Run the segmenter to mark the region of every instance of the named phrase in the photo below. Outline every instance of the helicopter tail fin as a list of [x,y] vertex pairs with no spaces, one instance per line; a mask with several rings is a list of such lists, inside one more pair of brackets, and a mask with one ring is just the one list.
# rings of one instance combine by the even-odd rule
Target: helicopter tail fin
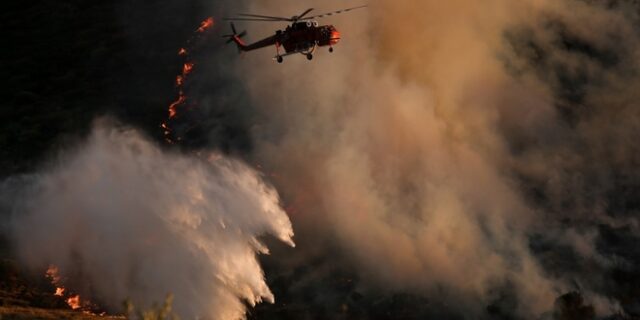
[[232,34],[224,35],[223,34],[223,38],[229,38],[226,42],[227,44],[233,42],[237,45],[239,51],[245,51],[247,46],[246,45],[242,40],[241,38],[245,36],[248,33],[244,30],[238,34],[236,30],[235,26],[232,21],[230,24],[232,32]]

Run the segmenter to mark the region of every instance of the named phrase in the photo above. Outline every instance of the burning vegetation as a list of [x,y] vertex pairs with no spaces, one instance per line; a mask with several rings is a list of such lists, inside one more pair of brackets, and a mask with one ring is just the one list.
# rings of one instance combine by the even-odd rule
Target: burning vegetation
[[[178,92],[178,98],[169,105],[168,110],[168,118],[160,126],[167,142],[173,143],[181,138],[172,135],[172,130],[170,126],[170,121],[178,115],[179,110],[191,106],[185,91],[185,84],[188,77],[194,70],[195,64],[189,54],[193,48],[192,44],[215,24],[213,18],[209,17],[201,22],[191,39],[187,43],[187,47],[180,48],[178,51],[179,56],[185,59],[180,74],[176,76],[175,84]],[[65,287],[64,280],[60,273],[60,269],[54,265],[50,265],[45,272],[45,276],[55,289],[52,296],[61,298],[71,310],[80,311],[86,315],[103,316],[107,313],[99,309],[99,307],[77,293]],[[132,306],[129,302],[126,307],[130,308]],[[169,302],[165,302],[165,307]]]
[[193,58],[190,54],[193,51],[195,42],[204,35],[206,31],[210,29],[214,25],[214,21],[212,17],[209,17],[202,21],[192,37],[187,43],[187,47],[183,47],[178,50],[178,56],[183,57],[185,60],[183,64],[181,73],[176,76],[175,84],[178,92],[178,98],[168,106],[168,119],[159,125],[162,128],[165,139],[167,142],[172,144],[181,140],[181,137],[176,135],[172,129],[170,123],[178,116],[179,110],[185,109],[195,106],[195,104],[187,98],[185,86],[189,75],[193,72],[195,65]]
[[213,18],[212,17],[208,17],[208,18],[203,21],[202,21],[200,26],[197,30],[198,33],[201,33],[213,26],[214,22]]
[[[63,283],[63,279],[60,274],[59,268],[54,265],[50,265],[46,271],[45,276],[51,283],[55,288],[54,296],[60,297],[64,299],[69,308],[73,310],[78,310],[84,313],[89,314],[96,315],[97,307],[87,300],[81,298],[79,294],[75,294],[70,291],[66,289]],[[106,312],[102,312],[98,315],[104,315]]]

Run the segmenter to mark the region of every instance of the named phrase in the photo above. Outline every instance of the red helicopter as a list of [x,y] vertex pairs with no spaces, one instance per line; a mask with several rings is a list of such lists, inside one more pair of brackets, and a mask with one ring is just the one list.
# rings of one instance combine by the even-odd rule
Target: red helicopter
[[[249,51],[273,45],[276,47],[276,56],[273,58],[279,63],[283,63],[283,57],[293,54],[298,53],[305,55],[309,61],[313,58],[313,53],[317,47],[329,46],[329,52],[333,52],[333,45],[337,44],[340,39],[340,34],[336,28],[332,25],[324,25],[320,26],[314,19],[341,13],[357,9],[367,7],[364,5],[312,16],[307,16],[314,8],[307,9],[299,15],[289,18],[283,17],[249,14],[238,14],[239,17],[233,18],[225,18],[225,20],[232,21],[249,21],[280,22],[285,21],[292,23],[283,30],[277,30],[274,35],[263,39],[251,44],[245,44],[241,38],[246,35],[246,30],[237,35],[235,25],[231,21],[231,26],[232,34],[222,36],[228,38],[227,43],[234,42],[240,51]],[[284,53],[280,53],[280,47],[284,47]]]

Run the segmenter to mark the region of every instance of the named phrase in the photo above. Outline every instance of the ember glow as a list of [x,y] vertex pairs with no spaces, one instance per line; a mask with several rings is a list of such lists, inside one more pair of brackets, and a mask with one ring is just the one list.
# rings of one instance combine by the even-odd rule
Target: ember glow
[[52,265],[50,265],[47,270],[45,274],[45,275],[56,288],[54,294],[56,296],[60,296],[60,297],[64,296],[65,289],[62,285],[61,282],[61,278],[59,274],[59,270],[56,266]]
[[[45,276],[50,280],[51,284],[55,286],[55,290],[54,295],[60,297],[65,298],[65,292],[67,292],[66,288],[62,284],[62,278],[60,275],[59,268],[54,265],[50,265],[46,271]],[[65,300],[69,307],[73,310],[78,310],[82,308],[82,304],[81,302],[80,295],[76,294],[72,295],[69,295]],[[85,310],[86,312],[91,313],[89,310]],[[86,304],[89,305],[89,303]]]
[[183,78],[187,76],[192,70],[194,65],[194,63],[188,62],[183,65],[183,69],[182,74]]
[[178,90],[178,98],[168,106],[168,119],[160,125],[166,141],[172,144],[182,139],[180,137],[175,137],[172,135],[173,131],[170,124],[170,120],[174,119],[179,113],[179,109],[185,108],[187,104],[187,99],[185,87],[188,76],[193,72],[195,64],[189,54],[189,53],[193,51],[193,43],[202,36],[204,32],[211,28],[214,24],[213,18],[209,17],[201,22],[199,27],[195,32],[194,36],[187,42],[188,46],[180,48],[178,51],[178,56],[186,58],[182,66],[182,70],[180,74],[176,76],[175,84]]
[[73,295],[66,300],[67,304],[74,310],[77,310],[81,308],[80,296],[78,295]]
[[197,32],[201,33],[213,26],[214,22],[213,18],[211,17],[210,17],[203,21],[202,21],[200,26],[197,30]]
[[[170,119],[176,116],[177,112],[177,108],[182,105],[185,101],[186,100],[186,96],[181,92],[180,93],[178,99],[169,106],[169,119]],[[166,124],[163,123],[161,126],[164,128],[167,128]]]

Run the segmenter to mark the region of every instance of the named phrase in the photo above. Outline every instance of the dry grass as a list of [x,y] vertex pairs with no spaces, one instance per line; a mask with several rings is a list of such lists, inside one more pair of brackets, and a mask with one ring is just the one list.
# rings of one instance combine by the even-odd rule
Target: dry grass
[[14,260],[6,259],[0,259],[0,320],[16,319],[23,320],[67,319],[74,320],[115,319],[124,319],[124,317],[100,316],[71,310],[67,305],[63,298],[52,295],[55,289],[44,276],[38,279],[25,276]]
[[60,309],[47,309],[31,307],[11,306],[0,306],[0,320],[56,320],[60,319],[79,320],[113,319],[124,319],[124,317],[104,316],[94,315],[76,311]]

